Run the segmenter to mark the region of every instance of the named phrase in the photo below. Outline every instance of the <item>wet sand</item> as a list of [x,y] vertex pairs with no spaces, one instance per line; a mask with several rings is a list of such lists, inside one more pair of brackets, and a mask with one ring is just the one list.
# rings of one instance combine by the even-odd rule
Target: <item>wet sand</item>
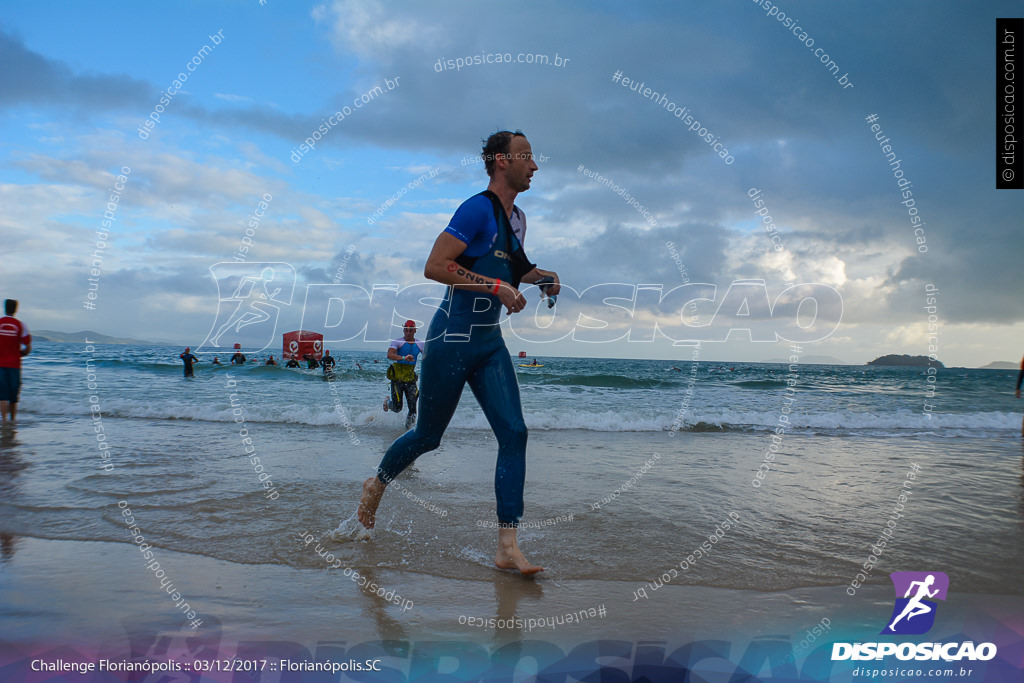
[[[377,654],[409,676],[418,650],[448,653],[467,667],[452,680],[471,680],[485,659],[547,643],[551,662],[599,642],[635,664],[647,656],[645,648],[675,649],[716,640],[728,648],[699,666],[732,673],[744,658],[770,651],[771,669],[780,673],[794,654],[799,672],[824,665],[831,641],[875,641],[894,604],[888,570],[947,571],[952,585],[928,639],[998,640],[1001,665],[1020,668],[1023,599],[1019,582],[1020,445],[991,440],[854,439],[793,434],[760,491],[750,484],[766,442],[764,435],[729,433],[634,434],[536,430],[531,436],[525,521],[540,523],[519,531],[524,553],[548,570],[530,580],[491,567],[496,532],[484,525],[493,518],[493,438],[471,430],[453,430],[441,451],[422,460],[385,495],[373,541],[330,541],[327,534],[354,512],[360,485],[394,434],[364,430],[357,449],[337,429],[292,425],[254,425],[254,435],[282,496],[267,500],[247,459],[232,451],[238,437],[230,424],[110,419],[111,434],[132,434],[132,448],[111,475],[96,471],[95,455],[82,446],[87,420],[38,421],[1,445],[0,642],[9,644],[0,664],[24,661],[26,655],[69,646],[91,661],[103,653],[124,657],[271,655],[310,660],[349,652]],[[893,545],[869,581],[850,597],[846,589],[886,520],[910,462],[920,462],[922,473]],[[129,503],[165,576],[203,624],[194,631],[126,530],[118,500]],[[657,578],[702,544],[731,510],[740,518],[702,559],[661,586]],[[829,628],[799,648],[825,622]],[[849,679],[850,661],[837,665]]]
[[[382,570],[370,573],[373,581],[415,601],[407,610],[358,587],[343,571],[242,564],[160,550],[159,563],[204,622],[198,630],[191,630],[135,549],[124,544],[22,539],[0,572],[0,588],[5,596],[0,615],[0,641],[17,646],[6,654],[42,652],[59,643],[88,658],[111,653],[141,657],[158,644],[183,646],[188,637],[226,657],[288,651],[294,657],[312,659],[332,643],[363,644],[366,650],[388,651],[379,641],[466,643],[490,654],[509,644],[529,639],[555,645],[565,652],[595,640],[661,644],[670,649],[699,641],[716,640],[728,642],[735,659],[768,636],[784,654],[825,620],[829,625],[827,640],[872,640],[892,607],[891,591],[878,587],[865,588],[852,601],[839,586],[772,592],[667,585],[649,593],[649,599],[623,599],[634,584],[620,581],[579,581],[527,580],[496,570],[488,580],[452,580],[409,571]],[[964,632],[979,638],[1008,637],[1006,624],[1024,612],[1024,599],[1015,596],[949,594],[931,637],[938,639]],[[547,619],[603,606],[606,615],[550,626]],[[796,655],[799,664],[824,643],[825,637]],[[390,654],[392,667],[402,660],[401,649]]]

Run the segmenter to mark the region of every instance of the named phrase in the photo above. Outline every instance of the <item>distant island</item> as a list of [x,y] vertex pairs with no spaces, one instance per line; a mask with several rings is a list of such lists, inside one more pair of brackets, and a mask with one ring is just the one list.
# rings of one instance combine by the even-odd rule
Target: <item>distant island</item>
[[984,366],[982,366],[978,369],[1014,370],[1018,369],[1019,365],[1016,363],[1008,361],[994,361]]
[[865,365],[878,366],[926,367],[931,366],[942,368],[946,367],[942,363],[936,360],[934,361],[925,356],[913,356],[905,354],[900,355],[892,354],[877,357]]
[[126,338],[118,338],[91,331],[83,331],[70,333],[48,330],[31,331],[34,342],[77,343],[85,343],[86,339],[94,343],[133,345],[155,345],[151,342]]

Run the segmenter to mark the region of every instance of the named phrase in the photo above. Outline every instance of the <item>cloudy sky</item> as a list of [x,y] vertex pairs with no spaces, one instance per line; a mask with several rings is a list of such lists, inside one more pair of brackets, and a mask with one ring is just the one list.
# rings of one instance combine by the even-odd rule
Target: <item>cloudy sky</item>
[[[859,364],[884,353],[928,354],[927,285],[936,290],[933,346],[943,363],[970,366],[1019,358],[1023,348],[1021,193],[995,187],[995,17],[1019,15],[1019,3],[723,2],[297,2],[221,1],[165,4],[45,2],[6,4],[0,12],[0,231],[4,248],[0,295],[21,300],[20,316],[34,329],[83,330],[197,346],[220,328],[220,344],[255,343],[298,327],[321,331],[340,348],[378,349],[393,320],[426,319],[439,286],[427,286],[421,272],[431,244],[461,202],[487,185],[478,155],[481,139],[498,129],[522,129],[542,159],[531,189],[517,200],[528,216],[527,252],[534,262],[558,272],[567,289],[554,310],[530,308],[506,333],[510,347],[535,354],[690,359],[691,351],[672,342],[703,339],[705,359],[760,360],[788,355],[788,345],[765,339],[816,339],[803,352]],[[236,290],[246,276],[271,295],[261,306],[271,319],[239,329],[229,316],[252,303]],[[760,198],[776,232],[767,230],[751,194]],[[904,205],[898,175],[909,181],[913,206]],[[900,162],[895,172],[881,145],[888,144]]]

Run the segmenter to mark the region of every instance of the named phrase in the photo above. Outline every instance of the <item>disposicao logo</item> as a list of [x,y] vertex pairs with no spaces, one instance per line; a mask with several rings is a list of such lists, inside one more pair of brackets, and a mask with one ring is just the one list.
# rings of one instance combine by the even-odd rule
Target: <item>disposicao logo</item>
[[[918,635],[926,633],[933,627],[938,606],[934,600],[945,601],[949,584],[948,576],[943,572],[897,572],[890,574],[895,593],[895,604],[887,625],[879,634],[886,635]],[[975,645],[972,641],[939,643],[935,642],[914,643],[910,642],[894,643],[833,643],[831,660],[880,660],[893,654],[900,660],[932,660],[957,661],[961,660],[980,661],[990,660],[996,656],[997,648],[992,642]]]
[[879,633],[884,634],[917,635],[924,634],[933,627],[938,604],[930,599],[945,601],[949,583],[948,575],[941,572],[895,572],[890,575],[896,595],[895,604],[888,626]]

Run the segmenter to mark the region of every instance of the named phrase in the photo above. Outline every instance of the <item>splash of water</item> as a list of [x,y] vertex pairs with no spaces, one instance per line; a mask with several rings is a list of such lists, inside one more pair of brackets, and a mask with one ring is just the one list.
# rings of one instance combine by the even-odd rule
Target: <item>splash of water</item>
[[358,520],[355,512],[350,517],[340,522],[337,528],[330,532],[327,536],[330,540],[341,543],[372,540],[373,536],[372,530],[366,529]]

